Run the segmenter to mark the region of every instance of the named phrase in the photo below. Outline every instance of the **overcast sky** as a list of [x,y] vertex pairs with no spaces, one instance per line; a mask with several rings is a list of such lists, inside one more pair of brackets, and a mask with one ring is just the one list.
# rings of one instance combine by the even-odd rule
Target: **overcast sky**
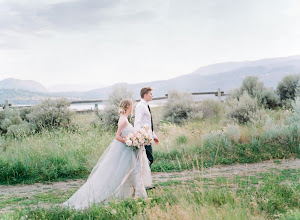
[[121,82],[133,83],[173,78],[180,75],[187,74],[202,66],[219,62],[253,60],[264,58],[300,55],[300,1],[296,0],[0,0],[0,80],[10,77],[35,80],[47,86],[55,84],[103,84],[108,85]]

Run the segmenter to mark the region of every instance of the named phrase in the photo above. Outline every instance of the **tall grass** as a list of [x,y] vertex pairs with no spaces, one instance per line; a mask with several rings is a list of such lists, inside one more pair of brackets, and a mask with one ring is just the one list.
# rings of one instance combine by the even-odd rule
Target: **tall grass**
[[[187,169],[198,169],[202,167],[207,167],[219,164],[248,163],[278,158],[300,157],[300,147],[299,126],[283,125],[284,117],[279,117],[277,113],[271,112],[268,116],[273,119],[271,128],[260,125],[229,125],[225,126],[221,119],[202,120],[188,123],[180,126],[164,123],[157,125],[156,130],[160,141],[159,145],[153,145],[154,157],[155,161],[151,167],[152,171],[162,172],[179,171]],[[77,115],[74,123],[78,130],[70,131],[64,129],[49,131],[19,139],[0,139],[0,184],[30,183],[42,181],[54,181],[73,178],[86,178],[101,155],[114,138],[114,133],[105,131],[98,127],[93,127],[91,123],[95,116],[91,115]]]
[[199,177],[192,181],[170,181],[166,183],[162,183],[155,191],[148,191],[149,199],[143,200],[134,200],[116,201],[106,205],[96,205],[88,209],[81,211],[63,208],[54,204],[48,208],[36,208],[20,209],[11,214],[6,214],[7,219],[21,219],[25,217],[28,219],[231,219],[295,219],[299,218],[299,204],[300,198],[299,193],[299,170],[285,170],[262,174],[258,174],[254,177],[250,176],[230,178],[204,179]]
[[[218,164],[249,163],[257,162],[265,160],[295,157],[300,157],[300,131],[298,126],[290,126],[278,124],[274,125],[266,129],[252,125],[246,125],[242,126],[234,125],[229,125],[222,127],[220,122],[208,121],[201,121],[188,124],[184,127],[180,127],[175,125],[163,125],[161,136],[161,142],[159,146],[154,146],[154,155],[155,161],[152,166],[152,170],[160,172],[179,171],[186,169],[199,169],[199,166],[209,167]],[[185,143],[178,142],[178,138],[182,140],[185,135]]]
[[65,178],[75,178],[85,177],[90,171],[110,142],[113,138],[112,134],[104,132],[100,129],[93,128],[89,126],[89,116],[79,116],[80,129],[76,132],[71,132],[64,129],[52,131],[45,131],[42,133],[24,138],[20,140],[16,139],[3,141],[0,150],[0,184],[9,184],[25,182],[30,183],[40,181],[50,181]]

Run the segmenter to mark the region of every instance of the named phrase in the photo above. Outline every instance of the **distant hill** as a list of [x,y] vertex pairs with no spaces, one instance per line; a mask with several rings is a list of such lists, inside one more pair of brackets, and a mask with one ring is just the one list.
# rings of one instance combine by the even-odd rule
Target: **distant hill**
[[45,93],[33,92],[25,90],[15,89],[0,89],[0,104],[4,104],[5,102],[5,100],[9,100],[9,102],[15,104],[13,105],[20,104],[35,104],[40,102],[41,100],[52,96],[49,94]]
[[86,84],[82,83],[84,84],[58,84],[47,87],[50,92],[71,92],[73,91],[78,92],[89,91],[89,90],[102,88],[107,86],[107,85],[96,83],[90,83]]
[[[135,84],[127,84],[127,86],[133,90],[138,99],[140,87],[149,86],[153,87],[155,96],[163,96],[170,90],[175,89],[192,92],[196,92],[217,91],[218,87],[227,92],[232,89],[239,87],[246,76],[257,76],[260,80],[264,82],[265,86],[276,88],[279,81],[286,75],[300,73],[300,56],[293,56],[289,57],[265,59],[254,61],[221,63],[208,66],[202,67],[191,73],[168,80],[157,81]],[[102,88],[83,93],[79,96],[85,97],[103,99],[107,98],[107,94],[111,91],[112,87],[105,87],[107,88]]]
[[[257,76],[260,80],[264,82],[265,86],[276,88],[278,82],[282,80],[283,77],[287,75],[300,73],[300,56],[292,56],[288,57],[264,59],[255,61],[233,62],[220,63],[202,67],[189,74],[183,75],[172,79],[166,80],[148,82],[136,84],[118,84],[121,85],[126,86],[133,90],[136,98],[139,98],[139,92],[142,87],[151,86],[154,90],[154,96],[157,97],[164,96],[170,90],[174,89],[191,92],[202,92],[215,91],[219,88],[227,92],[232,89],[239,87],[246,76]],[[33,95],[37,93],[27,94],[26,103],[30,102],[30,97],[31,95],[36,98],[49,96],[54,97],[66,97],[69,99],[106,99],[114,86],[112,86],[96,89],[85,92],[72,92],[50,93],[40,93],[35,96]],[[20,93],[18,97],[18,102],[22,102],[22,93]],[[3,100],[0,92],[0,101]],[[2,88],[0,82],[0,90]]]
[[47,92],[47,89],[41,84],[35,81],[31,80],[21,80],[12,78],[8,78],[1,81],[0,82],[0,89],[14,89],[25,90],[33,92]]

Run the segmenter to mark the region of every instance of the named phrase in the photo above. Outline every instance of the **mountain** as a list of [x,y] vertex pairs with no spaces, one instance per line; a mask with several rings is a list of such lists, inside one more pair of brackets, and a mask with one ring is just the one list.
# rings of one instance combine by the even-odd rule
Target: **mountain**
[[[160,97],[165,95],[170,90],[174,89],[191,92],[215,92],[219,88],[227,93],[232,89],[239,87],[246,76],[256,76],[268,87],[276,88],[279,81],[281,81],[284,76],[292,74],[300,74],[300,56],[289,56],[291,57],[272,58],[253,61],[233,62],[220,63],[202,67],[189,74],[183,75],[172,79],[166,80],[148,82],[136,84],[119,84],[114,86],[125,86],[131,89],[137,98],[139,98],[139,92],[142,87],[151,86],[154,90],[153,92],[155,97]],[[38,93],[32,92],[27,94],[25,99],[20,91],[14,98],[18,103],[24,102],[26,104],[36,100],[40,97],[45,97],[49,96],[54,97],[65,97],[71,100],[84,99],[107,99],[108,95],[112,90],[113,86],[109,86],[103,88],[95,89],[84,92],[70,92],[48,93]],[[0,101],[2,101],[4,96],[0,92]],[[1,91],[1,88],[4,80],[0,82],[0,89]],[[35,86],[30,86],[31,91]],[[15,93],[11,89],[10,94]],[[11,82],[12,78],[7,80]]]
[[107,85],[96,83],[91,83],[87,84],[58,84],[47,87],[50,92],[68,92],[73,91],[80,92],[89,91],[89,90],[102,88],[107,86]]
[[12,78],[8,78],[1,81],[0,82],[0,89],[16,89],[29,91],[34,92],[47,92],[47,89],[41,84],[35,81],[31,80],[21,80]]
[[[132,89],[137,98],[139,98],[139,89],[145,86],[151,86],[154,90],[154,94],[156,97],[165,95],[170,90],[174,89],[191,92],[213,92],[220,88],[227,93],[232,89],[239,87],[246,76],[257,76],[260,80],[264,82],[265,86],[276,88],[279,81],[281,81],[283,77],[287,75],[300,73],[300,56],[291,56],[289,57],[264,59],[255,61],[235,62],[220,63],[203,67],[200,68],[191,73],[168,80],[157,81],[135,84],[127,84],[126,86]],[[102,88],[83,93],[79,96],[86,97],[93,99],[106,99],[108,94],[112,89],[112,87],[105,87],[107,88]]]
[[40,102],[43,99],[50,97],[55,98],[49,94],[45,93],[33,92],[25,90],[15,89],[0,89],[0,105],[3,105],[5,102],[5,100],[9,100],[9,103],[12,103],[13,105],[20,104],[24,105],[31,104],[36,104]]

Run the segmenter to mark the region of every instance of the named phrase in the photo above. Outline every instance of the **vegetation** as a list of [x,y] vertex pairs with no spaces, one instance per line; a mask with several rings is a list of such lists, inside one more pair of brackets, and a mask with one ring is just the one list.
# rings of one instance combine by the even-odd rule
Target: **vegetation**
[[181,124],[186,121],[197,118],[202,118],[202,112],[197,109],[195,103],[191,94],[186,92],[180,92],[175,90],[168,92],[168,100],[166,104],[163,109],[162,118],[167,121],[178,124]]
[[97,112],[97,115],[100,121],[100,126],[102,126],[106,129],[110,129],[115,130],[117,126],[119,117],[119,105],[121,100],[124,99],[129,99],[134,101],[135,100],[133,94],[133,92],[126,87],[124,86],[118,86],[114,87],[107,100],[105,104],[105,106],[103,112]]
[[290,107],[292,101],[295,99],[297,92],[299,93],[299,87],[300,80],[300,76],[299,74],[297,75],[289,75],[283,78],[281,82],[280,81],[277,87],[277,91],[280,97],[280,99],[283,105],[289,107]]
[[[187,169],[193,169],[200,164],[207,167],[217,164],[249,163],[278,158],[299,157],[300,152],[299,146],[300,142],[298,120],[299,110],[287,113],[281,110],[272,111],[265,113],[269,118],[266,122],[255,125],[251,124],[240,125],[224,124],[224,117],[217,120],[213,119],[193,121],[184,125],[179,125],[164,123],[160,125],[158,133],[161,142],[158,146],[154,146],[154,155],[155,161],[152,166],[152,171],[181,171]],[[104,130],[100,127],[94,127],[91,122],[95,116],[89,114],[85,115],[75,115],[73,119],[74,126],[79,128],[75,131],[63,129],[42,132],[20,139],[0,139],[0,184],[30,183],[41,181],[56,181],[61,179],[80,178],[85,178],[114,137],[114,132]],[[153,108],[153,114],[157,115],[161,113],[161,108]]]
[[206,99],[198,103],[197,104],[196,109],[197,107],[198,111],[202,112],[203,119],[217,119],[221,118],[224,114],[225,112],[225,108],[224,104],[217,100],[210,99]]
[[11,109],[7,109],[5,110],[0,112],[0,125],[1,133],[7,133],[7,132],[10,127],[10,126],[14,125],[16,126],[21,124],[22,123],[22,119],[21,119],[19,111],[18,111]]
[[238,100],[237,98],[233,99],[231,99],[227,102],[229,106],[226,106],[226,116],[233,121],[241,124],[245,124],[249,122],[253,122],[259,120],[261,116],[262,112],[258,104],[257,98],[251,98],[248,93],[245,90],[243,94]]
[[[96,205],[88,209],[81,211],[63,208],[59,205],[74,193],[74,189],[66,191],[58,190],[41,193],[37,192],[32,196],[28,197],[20,195],[13,198],[9,197],[1,200],[0,207],[17,205],[17,209],[13,213],[9,213],[0,215],[0,219],[113,219],[229,219],[299,219],[300,215],[299,204],[300,199],[299,195],[300,185],[298,180],[300,177],[300,170],[290,169],[284,170],[273,170],[272,172],[260,173],[254,176],[249,175],[241,176],[232,174],[232,177],[222,177],[208,178],[196,177],[190,181],[172,180],[165,182],[157,183],[156,190],[148,191],[149,199],[114,201],[107,205]],[[47,204],[47,208],[43,207],[42,204]]]
[[250,97],[254,99],[256,98],[259,105],[261,105],[265,107],[266,108],[273,108],[277,107],[280,103],[280,101],[279,97],[276,93],[272,88],[267,88],[265,87],[263,82],[259,81],[257,77],[253,76],[247,76],[243,81],[241,87],[231,92],[231,97],[238,100],[242,97],[245,92],[247,92]]
[[[166,106],[152,108],[152,113],[155,120],[155,130],[160,140],[160,144],[154,147],[154,162],[151,169],[157,172],[168,172],[188,170],[199,170],[219,164],[250,163],[273,159],[300,158],[300,99],[297,95],[298,87],[294,87],[295,95],[277,102],[276,94],[262,85],[255,77],[245,79],[241,87],[225,102],[207,100],[196,104],[190,94],[176,91],[170,93]],[[289,170],[247,177],[215,179],[204,179],[200,177],[193,182],[173,182],[161,183],[157,191],[148,192],[152,200],[135,200],[117,201],[105,206],[98,205],[82,212],[64,209],[55,205],[70,196],[74,191],[51,193],[44,195],[37,195],[32,198],[1,198],[0,209],[7,204],[21,203],[36,204],[39,199],[47,199],[54,207],[34,209],[20,209],[10,214],[3,214],[5,218],[20,219],[24,218],[33,219],[64,219],[111,218],[119,219],[140,218],[159,219],[174,216],[181,218],[194,218],[201,215],[203,219],[212,218],[235,219],[274,218],[291,219],[299,217],[299,184],[291,173],[296,174],[299,178],[299,170]],[[45,182],[81,178],[86,178],[97,161],[114,137],[114,129],[117,124],[119,101],[124,98],[133,99],[131,92],[124,88],[115,88],[106,104],[105,109],[96,113],[74,114],[68,109],[69,103],[64,100],[47,100],[37,107],[20,110],[7,109],[0,112],[0,184],[7,184]],[[287,100],[290,102],[290,109],[280,108]]]
[[33,107],[20,110],[10,108],[0,111],[0,133],[15,137],[22,137],[39,132],[43,130],[48,130],[60,128],[70,128],[72,124],[71,119],[73,112],[69,109],[70,103],[63,99],[59,99],[53,100],[49,99],[45,99],[39,104]]

